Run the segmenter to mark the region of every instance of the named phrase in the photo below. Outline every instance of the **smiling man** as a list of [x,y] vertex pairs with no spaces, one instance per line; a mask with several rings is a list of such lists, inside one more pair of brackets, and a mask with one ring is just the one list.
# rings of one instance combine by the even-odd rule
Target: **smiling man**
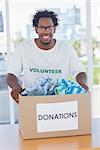
[[[58,20],[57,16],[54,12],[46,10],[42,10],[44,11],[39,11],[34,15],[33,22],[33,27],[34,27],[37,34],[38,34],[38,38],[37,38],[30,40],[25,41],[21,43],[17,46],[15,51],[9,62],[8,72],[7,81],[8,85],[12,88],[11,94],[14,100],[17,102],[19,101],[18,96],[22,89],[27,87],[32,83],[41,77],[45,75],[47,75],[52,78],[57,79],[62,78],[66,78],[70,75],[72,75],[81,86],[87,90],[88,90],[88,88],[86,84],[87,80],[87,77],[82,64],[75,51],[66,40],[57,40],[54,38],[54,34],[58,25]],[[23,73],[23,86],[20,85],[19,80],[21,73]]]

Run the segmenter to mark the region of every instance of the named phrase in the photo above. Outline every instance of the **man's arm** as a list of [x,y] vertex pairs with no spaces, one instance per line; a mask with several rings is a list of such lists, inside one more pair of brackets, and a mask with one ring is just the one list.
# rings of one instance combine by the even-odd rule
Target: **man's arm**
[[18,84],[18,80],[16,76],[12,74],[8,73],[7,78],[7,84],[12,88],[11,95],[16,102],[18,103],[19,99],[18,101],[19,97],[18,98],[19,91],[20,93],[22,89],[19,83]]
[[86,86],[87,82],[87,76],[85,72],[81,72],[76,76],[76,80],[87,92],[89,89],[87,85]]

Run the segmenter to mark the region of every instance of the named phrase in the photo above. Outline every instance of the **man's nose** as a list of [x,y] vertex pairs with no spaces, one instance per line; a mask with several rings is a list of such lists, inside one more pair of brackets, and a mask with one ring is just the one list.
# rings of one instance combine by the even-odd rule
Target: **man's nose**
[[44,27],[46,31],[48,28],[48,27]]
[[50,33],[50,32],[47,27],[46,27],[44,31],[46,34]]

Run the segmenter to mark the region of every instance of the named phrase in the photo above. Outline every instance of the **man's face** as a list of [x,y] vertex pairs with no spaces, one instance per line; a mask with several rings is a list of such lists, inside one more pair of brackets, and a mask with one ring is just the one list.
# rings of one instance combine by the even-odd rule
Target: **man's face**
[[50,44],[51,41],[53,37],[55,30],[55,28],[53,22],[51,18],[40,18],[38,22],[38,26],[34,29],[36,29],[36,33],[38,34],[40,41],[44,44]]

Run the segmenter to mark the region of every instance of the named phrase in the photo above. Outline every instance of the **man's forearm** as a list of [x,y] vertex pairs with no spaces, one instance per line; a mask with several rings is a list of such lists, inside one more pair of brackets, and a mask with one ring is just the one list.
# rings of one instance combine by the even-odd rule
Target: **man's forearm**
[[16,76],[12,74],[9,74],[8,72],[7,79],[7,84],[13,89],[18,88],[20,93],[21,90],[21,87],[19,83],[18,84],[18,80]]
[[20,93],[22,89],[19,83],[18,84],[18,80],[16,76],[12,74],[9,74],[8,72],[7,79],[7,84],[12,88],[11,95],[14,100],[18,103],[19,101],[19,93]]
[[83,72],[79,73],[76,77],[76,81],[79,83],[83,83],[86,84],[87,82],[87,76],[85,72]]

